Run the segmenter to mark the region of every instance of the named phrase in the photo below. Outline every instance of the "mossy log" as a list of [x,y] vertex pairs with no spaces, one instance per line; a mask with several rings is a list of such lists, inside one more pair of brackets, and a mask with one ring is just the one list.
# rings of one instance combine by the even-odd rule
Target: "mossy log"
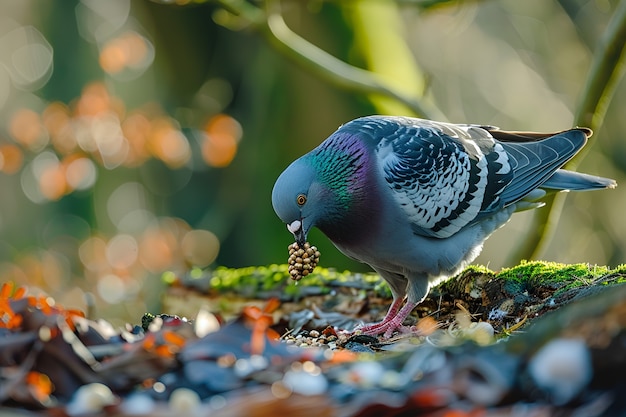
[[[191,317],[202,307],[228,317],[236,316],[244,305],[252,303],[261,306],[268,298],[276,298],[282,301],[284,307],[277,314],[293,311],[315,305],[325,311],[335,311],[354,316],[356,320],[373,321],[381,319],[391,301],[391,294],[385,282],[373,273],[362,274],[317,267],[315,271],[297,283],[289,279],[287,264],[235,269],[221,267],[211,271],[196,270],[183,277],[165,274],[169,287],[163,299],[163,312]],[[415,321],[422,317],[431,316],[440,323],[452,323],[459,310],[468,312],[475,321],[487,321],[499,332],[506,333],[508,329],[517,329],[527,325],[545,313],[592,294],[606,287],[626,283],[626,265],[612,269],[602,266],[533,261],[495,272],[481,266],[471,266],[431,291],[426,300],[417,307],[412,318]]]

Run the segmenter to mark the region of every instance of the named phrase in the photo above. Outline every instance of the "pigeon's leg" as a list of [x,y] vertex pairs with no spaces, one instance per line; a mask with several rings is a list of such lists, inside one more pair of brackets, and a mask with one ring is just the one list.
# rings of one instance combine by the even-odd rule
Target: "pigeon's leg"
[[379,329],[379,333],[384,333],[384,338],[390,338],[392,334],[396,329],[402,331],[403,327],[403,322],[410,314],[417,305],[419,303],[415,303],[407,301],[407,302],[393,318],[393,319],[388,322],[384,328]]
[[407,292],[408,281],[406,279],[403,275],[392,273],[382,270],[375,269],[388,284],[391,290],[393,297],[393,301],[386,315],[381,322],[373,323],[357,328],[362,334],[371,335],[377,335],[385,332],[388,327],[388,323],[394,319],[401,310],[402,303]]
[[357,328],[362,334],[371,335],[376,335],[385,331],[380,329],[386,328],[387,324],[395,317],[400,310],[403,300],[402,298],[394,298],[394,299],[386,315],[381,322],[368,324]]
[[408,277],[407,292],[407,302],[397,313],[394,317],[382,326],[377,329],[377,333],[384,333],[384,338],[390,338],[394,331],[398,330],[402,331],[404,320],[410,315],[413,310],[427,295],[429,288],[429,280],[427,275],[418,274],[420,275],[411,275]]

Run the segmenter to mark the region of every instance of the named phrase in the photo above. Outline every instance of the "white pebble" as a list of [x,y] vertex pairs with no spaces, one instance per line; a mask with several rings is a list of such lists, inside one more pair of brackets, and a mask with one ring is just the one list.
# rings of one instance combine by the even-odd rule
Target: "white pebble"
[[108,386],[100,383],[92,383],[80,387],[76,392],[65,410],[70,416],[101,412],[105,406],[116,404],[116,398]]
[[378,384],[382,387],[390,389],[399,389],[407,382],[405,377],[400,372],[393,370],[386,370],[382,375]]
[[155,401],[149,396],[144,394],[133,394],[125,399],[121,405],[121,409],[124,414],[133,415],[147,415],[151,414],[154,409],[155,405]]
[[186,388],[178,388],[172,392],[169,401],[169,405],[171,410],[182,415],[189,415],[198,412],[201,404],[201,400],[198,394],[193,390]]
[[562,405],[573,399],[586,385],[592,379],[592,367],[590,353],[583,340],[576,339],[557,339],[546,344],[534,355],[529,364],[529,372],[538,387],[550,394],[553,401],[556,405]]
[[465,334],[477,343],[481,345],[485,345],[490,344],[493,340],[494,335],[495,331],[492,325],[487,322],[473,322],[465,332]]
[[384,367],[381,363],[373,361],[356,362],[350,369],[350,379],[356,382],[359,386],[368,388],[376,386],[380,382],[385,371]]
[[284,374],[282,382],[291,392],[303,395],[311,396],[324,394],[328,388],[328,382],[325,376],[321,373],[310,373],[303,370],[289,370]]

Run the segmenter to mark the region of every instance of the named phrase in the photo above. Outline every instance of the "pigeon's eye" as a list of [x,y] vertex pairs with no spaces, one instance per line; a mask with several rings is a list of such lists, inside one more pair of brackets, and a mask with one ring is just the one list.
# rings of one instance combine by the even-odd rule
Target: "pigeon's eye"
[[303,206],[306,202],[307,201],[307,197],[303,194],[299,194],[296,198],[296,201],[299,206]]

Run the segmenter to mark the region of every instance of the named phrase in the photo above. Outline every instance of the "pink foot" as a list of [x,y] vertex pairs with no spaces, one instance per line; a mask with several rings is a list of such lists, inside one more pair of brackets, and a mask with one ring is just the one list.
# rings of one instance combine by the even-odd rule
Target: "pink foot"
[[362,327],[361,330],[362,334],[373,335],[371,336],[378,335],[382,333],[384,338],[390,338],[394,331],[398,330],[402,332],[406,329],[403,325],[404,319],[410,314],[417,304],[417,303],[408,302],[398,311],[397,307],[402,303],[394,301],[389,311],[384,319],[379,323]]
[[381,322],[358,326],[353,331],[358,331],[362,334],[369,335],[376,335],[382,333],[378,329],[386,326],[389,321],[393,319],[400,309],[402,303],[402,299],[394,299],[385,317]]

